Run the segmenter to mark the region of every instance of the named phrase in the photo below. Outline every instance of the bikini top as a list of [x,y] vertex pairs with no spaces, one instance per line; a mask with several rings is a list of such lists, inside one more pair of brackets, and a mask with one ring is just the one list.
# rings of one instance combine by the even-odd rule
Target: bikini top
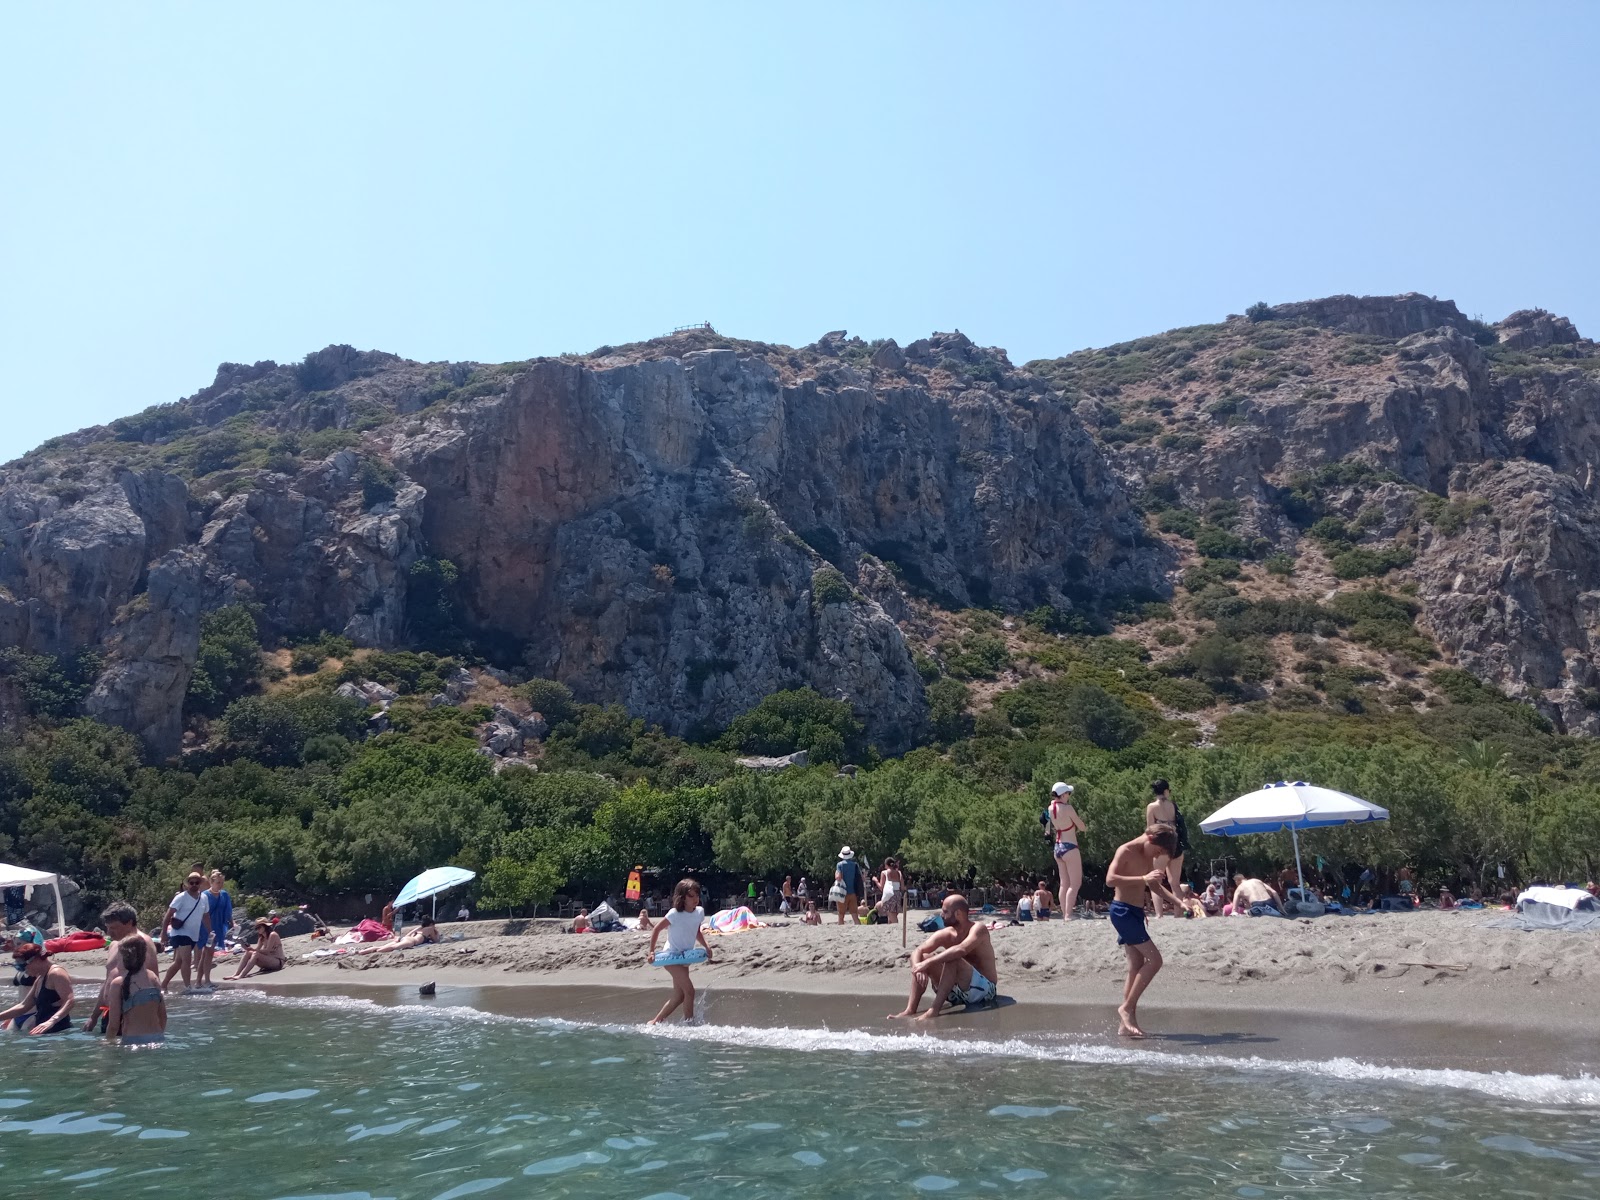
[[137,990],[127,996],[122,1002],[121,1011],[125,1014],[140,1005],[160,1000],[163,996],[159,987],[148,986]]

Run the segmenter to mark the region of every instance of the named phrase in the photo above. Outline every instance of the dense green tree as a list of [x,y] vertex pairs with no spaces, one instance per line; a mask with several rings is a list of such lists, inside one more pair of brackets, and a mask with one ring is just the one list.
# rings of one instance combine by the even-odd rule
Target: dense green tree
[[847,702],[825,698],[809,687],[775,693],[762,700],[756,707],[731,722],[720,743],[726,748],[750,754],[779,756],[805,748],[817,761],[840,762],[853,748],[863,729]]
[[256,621],[249,607],[243,604],[233,604],[208,612],[202,619],[199,650],[188,690],[188,706],[191,711],[210,716],[218,715],[229,703],[255,686],[261,675],[261,645]]

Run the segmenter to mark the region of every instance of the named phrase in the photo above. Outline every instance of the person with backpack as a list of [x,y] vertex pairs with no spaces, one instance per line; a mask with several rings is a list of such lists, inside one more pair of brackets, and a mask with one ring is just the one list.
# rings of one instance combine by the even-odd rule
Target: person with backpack
[[863,874],[851,847],[847,845],[841,848],[835,872],[835,882],[829,896],[836,901],[838,918],[837,924],[843,925],[847,913],[855,923],[860,923],[858,909],[864,890]]
[[1053,854],[1058,870],[1062,918],[1073,920],[1083,876],[1082,860],[1079,845],[1081,834],[1087,832],[1087,827],[1071,801],[1074,789],[1070,784],[1058,781],[1051,789],[1052,798],[1042,817],[1052,842]]

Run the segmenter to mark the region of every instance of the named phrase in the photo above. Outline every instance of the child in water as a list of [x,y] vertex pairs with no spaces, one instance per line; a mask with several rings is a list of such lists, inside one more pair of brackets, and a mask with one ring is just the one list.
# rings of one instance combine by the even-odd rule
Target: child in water
[[[701,927],[704,919],[700,888],[693,879],[682,879],[674,888],[671,908],[653,929],[648,954],[649,961],[668,970],[674,985],[673,996],[649,1023],[661,1023],[681,1005],[686,1021],[692,1021],[695,1014],[695,990],[690,978],[690,966],[699,962],[710,963],[713,957]],[[663,931],[667,931],[667,950],[658,957],[655,952],[657,943]]]

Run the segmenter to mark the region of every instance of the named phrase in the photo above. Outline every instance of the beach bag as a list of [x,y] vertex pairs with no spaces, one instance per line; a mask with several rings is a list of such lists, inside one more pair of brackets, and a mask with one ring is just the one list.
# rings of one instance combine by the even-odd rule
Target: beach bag
[[828,898],[830,902],[839,902],[843,901],[848,893],[842,882],[836,881],[829,891]]
[[918,926],[919,930],[928,933],[932,933],[946,927],[941,914],[935,914],[919,922]]

